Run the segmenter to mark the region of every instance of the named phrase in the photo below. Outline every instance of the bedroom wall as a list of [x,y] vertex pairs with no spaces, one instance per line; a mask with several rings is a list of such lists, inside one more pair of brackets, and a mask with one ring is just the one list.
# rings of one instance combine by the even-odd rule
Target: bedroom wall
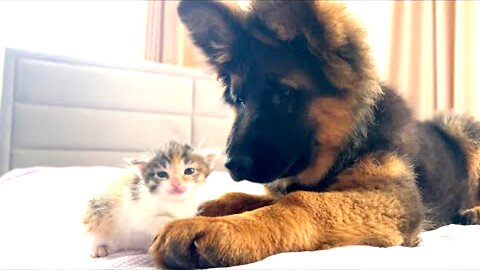
[[[146,1],[0,1],[0,74],[3,74],[3,57],[5,47],[27,50],[86,59],[92,59],[109,62],[139,60],[143,59],[144,51],[146,15]],[[0,88],[2,83],[0,79]]]
[[393,1],[373,1],[369,0],[367,1],[363,0],[361,1],[343,1],[347,7],[364,26],[368,32],[368,38],[379,73],[379,75],[382,80],[386,80],[388,76],[389,57],[391,44],[391,37],[393,6]]
[[2,97],[2,93],[1,89],[3,89],[3,78],[4,62],[4,58],[5,52],[4,48],[0,47],[0,103],[1,105]]
[[[223,90],[213,77],[200,71],[181,67],[148,63],[136,66],[112,66],[68,58],[8,49],[6,56],[9,60],[4,68],[8,72],[5,95],[11,101],[3,108],[0,119],[0,174],[14,168],[22,168],[34,166],[91,166],[95,165],[118,166],[124,157],[136,157],[146,151],[151,151],[172,139],[183,142],[188,142],[200,148],[213,148],[221,150],[224,146],[230,128],[229,107],[221,101]],[[219,159],[216,165],[217,170],[223,170],[223,160]]]

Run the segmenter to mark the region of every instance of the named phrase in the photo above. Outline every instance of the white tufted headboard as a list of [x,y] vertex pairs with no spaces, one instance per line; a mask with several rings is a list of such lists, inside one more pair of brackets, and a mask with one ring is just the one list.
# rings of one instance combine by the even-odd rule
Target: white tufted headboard
[[14,168],[33,166],[68,166],[119,165],[123,157],[134,156],[146,150],[151,150],[172,139],[206,147],[224,147],[230,125],[228,118],[229,110],[223,103],[221,98],[222,92],[220,86],[213,77],[197,70],[174,66],[150,63],[132,66],[120,66],[94,63],[68,58],[8,49],[5,54],[5,60],[0,121],[0,174]]

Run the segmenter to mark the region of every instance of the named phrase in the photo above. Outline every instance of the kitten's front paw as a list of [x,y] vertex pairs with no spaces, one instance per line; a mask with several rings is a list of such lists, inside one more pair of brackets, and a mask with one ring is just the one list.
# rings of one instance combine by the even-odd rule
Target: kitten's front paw
[[92,249],[91,256],[93,258],[105,257],[109,255],[109,249],[107,245],[99,245],[101,246],[97,246]]

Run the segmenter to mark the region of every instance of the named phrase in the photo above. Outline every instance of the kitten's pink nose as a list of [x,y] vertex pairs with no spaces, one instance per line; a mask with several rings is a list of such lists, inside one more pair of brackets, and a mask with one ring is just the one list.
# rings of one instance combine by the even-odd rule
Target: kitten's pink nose
[[171,187],[172,187],[170,191],[171,194],[180,194],[185,192],[186,191],[186,187],[182,185],[179,177],[172,177],[172,178],[170,182]]
[[178,177],[173,177],[170,182],[170,183],[173,187],[177,187],[181,185],[180,180]]
[[170,194],[181,194],[185,192],[186,191],[186,187],[184,186],[179,185],[181,184],[177,185],[173,185],[172,183],[172,187],[169,191]]

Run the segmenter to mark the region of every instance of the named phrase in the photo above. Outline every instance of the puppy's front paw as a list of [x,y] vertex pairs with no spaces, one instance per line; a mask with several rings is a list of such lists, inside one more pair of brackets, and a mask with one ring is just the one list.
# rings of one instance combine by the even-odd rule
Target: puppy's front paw
[[212,201],[207,201],[201,204],[198,208],[197,215],[209,217],[225,216],[226,215],[234,214],[229,207],[223,201],[219,200],[210,200]]
[[254,261],[259,259],[251,257],[256,253],[246,248],[242,248],[244,241],[241,228],[235,223],[222,218],[197,217],[192,219],[179,220],[172,222],[165,226],[153,241],[149,249],[149,251],[157,267],[178,268],[184,269],[222,267],[237,265]]
[[273,198],[265,196],[259,195],[253,195],[242,193],[235,192],[231,193],[228,193],[218,199],[204,202],[199,206],[198,211],[198,215],[205,216],[214,217],[230,215],[237,214],[256,209],[269,205],[270,205],[274,202]]

